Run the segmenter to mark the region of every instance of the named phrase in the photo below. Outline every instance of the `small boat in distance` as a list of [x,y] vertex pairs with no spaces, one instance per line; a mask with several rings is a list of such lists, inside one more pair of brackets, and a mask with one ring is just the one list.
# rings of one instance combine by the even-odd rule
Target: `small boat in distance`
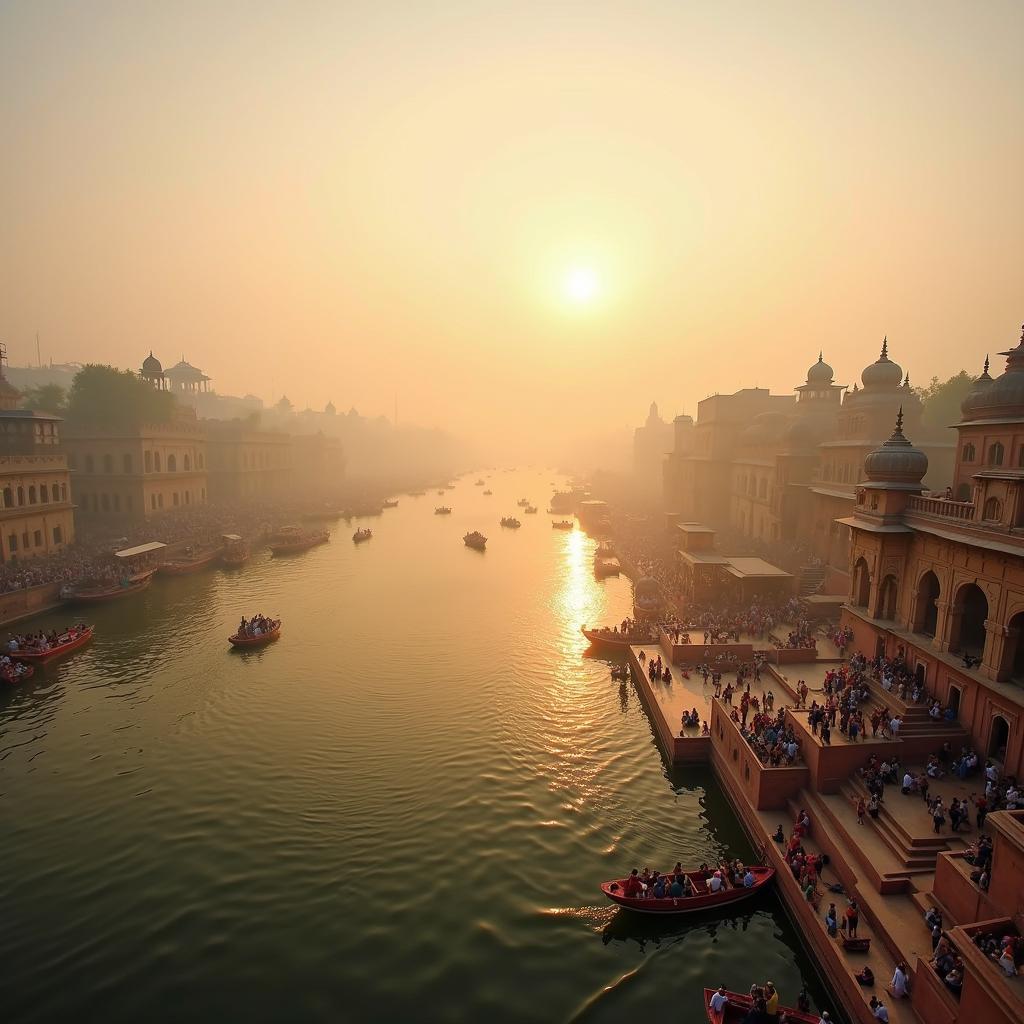
[[294,535],[271,544],[270,548],[273,555],[277,556],[304,552],[316,546],[329,542],[331,536],[327,530],[306,533],[299,531]]
[[490,496],[494,493],[489,489],[487,489],[482,492],[484,496]]
[[368,527],[363,529],[358,529],[353,535],[353,542],[357,544],[368,540],[372,538],[372,532]]
[[520,528],[521,524],[519,520],[513,517],[503,517],[500,521],[500,525],[505,528],[516,529]]
[[623,878],[601,883],[600,889],[608,899],[622,907],[636,912],[666,916],[685,914],[732,904],[752,896],[768,886],[774,877],[775,869],[767,866],[750,866],[748,869],[754,877],[754,884],[748,887],[742,885],[723,888],[717,892],[711,892],[703,875],[699,870],[682,872],[689,878],[694,895],[676,898],[669,896],[658,898],[646,895],[627,897],[624,892],[628,879]]
[[[747,1019],[753,1010],[753,1003],[750,995],[728,991],[724,992],[728,1001],[722,1010],[716,1013],[711,1006],[711,1000],[717,990],[706,988],[704,992],[704,1004],[709,1024],[738,1024]],[[821,1014],[804,1013],[798,1010],[780,1005],[778,1009],[779,1019],[784,1015],[786,1021],[795,1024],[819,1024]]]
[[383,501],[383,508],[386,509],[394,508],[398,507],[399,503],[398,499],[388,499]]
[[481,478],[475,482],[475,486],[484,486],[485,484],[485,480]]
[[517,503],[518,507],[525,508],[530,506],[530,501],[526,498],[521,498]]
[[524,512],[527,514],[537,514],[538,510],[536,506],[528,505],[524,507]]
[[446,515],[451,514],[452,511],[450,507],[446,506],[442,506],[435,508],[435,515]]
[[605,559],[599,559],[595,562],[594,569],[595,575],[599,578],[604,578],[610,576],[618,576],[621,571],[621,566],[617,559],[613,558],[607,558]]
[[463,536],[465,545],[479,551],[484,551],[487,542],[487,538],[483,534],[478,531],[474,531]]
[[415,490],[407,493],[411,497],[419,497],[424,496],[426,492],[422,490]]
[[552,528],[562,530],[573,530],[575,525],[573,520],[552,521]]
[[281,628],[281,619],[267,620],[266,628],[260,627],[253,629],[250,621],[244,633],[240,630],[228,638],[230,644],[237,648],[251,648],[263,646],[275,640],[280,636]]
[[45,648],[30,647],[20,648],[7,652],[9,657],[13,660],[30,664],[35,663],[45,663],[52,659],[65,655],[83,646],[91,640],[94,632],[94,626],[81,624],[68,627],[56,638],[56,642]]
[[222,550],[218,548],[198,552],[190,545],[185,548],[181,555],[169,558],[160,565],[159,571],[160,575],[187,575],[198,571],[208,566],[218,559]]
[[222,538],[224,545],[220,553],[221,564],[227,567],[238,567],[246,563],[250,556],[249,546],[241,536],[236,534],[225,534]]
[[445,488],[442,488],[437,491],[438,496],[444,496],[445,492]]

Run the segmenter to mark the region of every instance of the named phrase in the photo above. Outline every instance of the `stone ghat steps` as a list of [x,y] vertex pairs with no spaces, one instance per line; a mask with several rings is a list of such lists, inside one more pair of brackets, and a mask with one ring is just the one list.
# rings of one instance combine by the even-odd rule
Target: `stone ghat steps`
[[[922,798],[912,795],[904,796],[897,787],[890,785],[881,804],[878,819],[866,819],[877,831],[897,860],[911,874],[933,873],[936,868],[936,860],[939,853],[963,848],[963,841],[957,836],[926,833],[929,820]],[[866,785],[860,776],[854,776],[841,787],[842,794],[852,802],[861,796],[867,801],[869,794]],[[900,815],[914,815],[920,822],[913,832],[902,823]]]
[[898,711],[903,721],[899,733],[900,739],[914,739],[926,737],[934,740],[936,752],[947,739],[953,746],[965,744],[969,738],[967,731],[958,723],[936,722],[929,716],[927,705],[901,702],[894,694],[886,692],[879,682],[869,679],[868,684],[870,710],[865,712],[865,717],[869,717],[875,706],[880,705]]

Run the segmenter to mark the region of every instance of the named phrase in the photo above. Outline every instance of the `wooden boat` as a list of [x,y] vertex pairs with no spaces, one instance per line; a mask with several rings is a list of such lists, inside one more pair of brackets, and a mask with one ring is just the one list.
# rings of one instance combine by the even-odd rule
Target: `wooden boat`
[[36,651],[30,650],[21,650],[8,654],[12,659],[28,664],[46,663],[52,659],[65,655],[83,646],[93,638],[94,627],[90,625],[80,630],[68,629],[58,638],[58,642],[48,649]]
[[619,576],[621,571],[621,566],[617,559],[614,558],[598,559],[594,565],[594,569],[595,575],[599,578],[604,578],[610,576]]
[[437,490],[437,494],[440,496],[444,496],[445,492],[444,488]]
[[221,553],[221,549],[212,549],[192,557],[170,558],[162,563],[158,571],[163,575],[177,576],[190,574],[198,571],[208,566],[218,559]]
[[482,492],[484,496],[490,496],[494,493],[489,489],[487,489]]
[[227,567],[237,567],[246,563],[250,556],[250,549],[242,537],[236,534],[228,534],[223,536],[224,546],[220,553],[221,564]]
[[435,515],[446,515],[451,514],[451,508],[446,506],[443,506],[435,508]]
[[70,586],[63,587],[60,592],[61,600],[71,603],[100,603],[125,597],[139,592],[149,587],[156,572],[155,568],[137,576],[124,578],[116,584],[86,580]]
[[283,540],[271,545],[271,551],[274,556],[278,556],[303,552],[311,548],[329,542],[330,534],[326,531],[319,531],[314,533],[304,534],[289,539]]
[[281,628],[281,619],[273,620],[272,628],[258,636],[235,633],[227,639],[235,648],[248,649],[264,646],[275,640],[280,636]]
[[484,551],[488,539],[478,531],[474,531],[463,536],[464,543],[469,547],[479,551]]
[[[742,994],[726,990],[728,1001],[722,1012],[716,1013],[711,1009],[711,999],[717,990],[704,988],[704,1004],[709,1024],[739,1024],[751,1013],[753,1005],[749,994]],[[821,1014],[804,1013],[792,1008],[779,1006],[778,1010],[785,1013],[787,1022],[794,1024],[819,1024]]]
[[570,520],[563,520],[561,521],[553,521],[551,525],[553,529],[566,530],[573,530],[575,525],[574,521]]
[[730,905],[758,893],[774,879],[775,868],[763,866],[750,866],[749,870],[753,873],[755,880],[751,887],[733,887],[721,890],[717,893],[710,893],[707,883],[699,871],[684,872],[689,878],[696,894],[691,897],[676,898],[668,897],[660,899],[649,897],[634,898],[624,896],[625,878],[602,883],[601,890],[611,901],[627,909],[642,913],[665,915],[678,915]]
[[0,671],[0,682],[9,685],[17,685],[33,676],[35,670],[32,665],[25,665],[21,672],[16,672],[12,666],[7,666],[4,670]]
[[504,528],[517,529],[521,527],[521,524],[519,520],[513,517],[503,517],[500,521],[500,526]]
[[526,505],[524,509],[525,514],[537,514],[538,510],[537,507],[530,505]]
[[583,626],[581,632],[594,647],[621,652],[627,652],[632,645],[657,644],[657,638],[652,635],[633,635],[600,629],[589,629]]
[[354,543],[361,543],[372,538],[372,531],[367,528],[365,529],[357,529],[352,538]]
[[517,503],[518,507],[525,508],[529,507],[530,503],[529,499],[521,498]]
[[391,499],[383,501],[383,508],[386,509],[395,508],[399,506],[399,501],[395,499]]

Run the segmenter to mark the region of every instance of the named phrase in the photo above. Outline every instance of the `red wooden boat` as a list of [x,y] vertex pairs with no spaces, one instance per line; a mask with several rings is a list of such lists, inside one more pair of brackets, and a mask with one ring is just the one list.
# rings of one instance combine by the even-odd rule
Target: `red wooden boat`
[[[711,999],[717,989],[704,988],[704,1004],[709,1024],[740,1024],[752,1010],[752,1001],[749,995],[726,990],[728,1002],[722,1011],[717,1013],[711,1009]],[[814,1013],[804,1013],[792,1008],[779,1005],[778,1013],[785,1013],[787,1022],[794,1024],[819,1024],[822,1015]]]
[[16,673],[10,665],[0,672],[0,682],[9,685],[17,685],[33,676],[35,670],[33,666],[27,664],[21,673]]
[[281,619],[273,620],[273,625],[271,629],[257,636],[235,633],[227,639],[235,648],[254,648],[263,646],[275,640],[280,636],[281,628]]
[[625,878],[602,883],[601,890],[611,900],[620,906],[641,913],[675,915],[696,912],[731,904],[752,896],[766,887],[774,877],[775,868],[763,866],[748,866],[755,880],[751,887],[731,887],[712,894],[708,889],[707,882],[699,871],[686,871],[696,895],[682,898],[626,897],[624,893]]
[[192,557],[172,558],[163,562],[158,571],[164,575],[180,576],[196,572],[212,564],[221,554],[221,549],[213,549]]
[[329,542],[330,536],[327,531],[315,532],[317,533],[305,534],[284,540],[271,545],[271,553],[276,556],[303,552],[311,548]]
[[45,650],[36,651],[30,650],[21,650],[11,653],[10,657],[14,660],[29,664],[36,663],[44,663],[54,658],[62,656],[83,646],[93,638],[94,627],[90,625],[79,631],[69,630],[59,637],[57,644]]
[[108,583],[97,583],[88,580],[61,589],[60,597],[63,601],[77,603],[99,603],[129,596],[145,589],[151,584],[156,568],[114,584]]
[[603,629],[589,629],[583,626],[581,631],[593,647],[626,653],[632,645],[657,645],[657,638],[651,635],[639,636],[620,633]]

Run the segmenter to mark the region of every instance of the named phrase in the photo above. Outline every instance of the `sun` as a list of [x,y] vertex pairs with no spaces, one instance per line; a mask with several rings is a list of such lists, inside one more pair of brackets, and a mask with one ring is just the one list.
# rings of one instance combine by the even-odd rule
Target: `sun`
[[577,305],[586,305],[590,303],[597,297],[600,287],[599,279],[593,269],[588,267],[578,266],[570,269],[564,279],[564,291],[568,300]]

